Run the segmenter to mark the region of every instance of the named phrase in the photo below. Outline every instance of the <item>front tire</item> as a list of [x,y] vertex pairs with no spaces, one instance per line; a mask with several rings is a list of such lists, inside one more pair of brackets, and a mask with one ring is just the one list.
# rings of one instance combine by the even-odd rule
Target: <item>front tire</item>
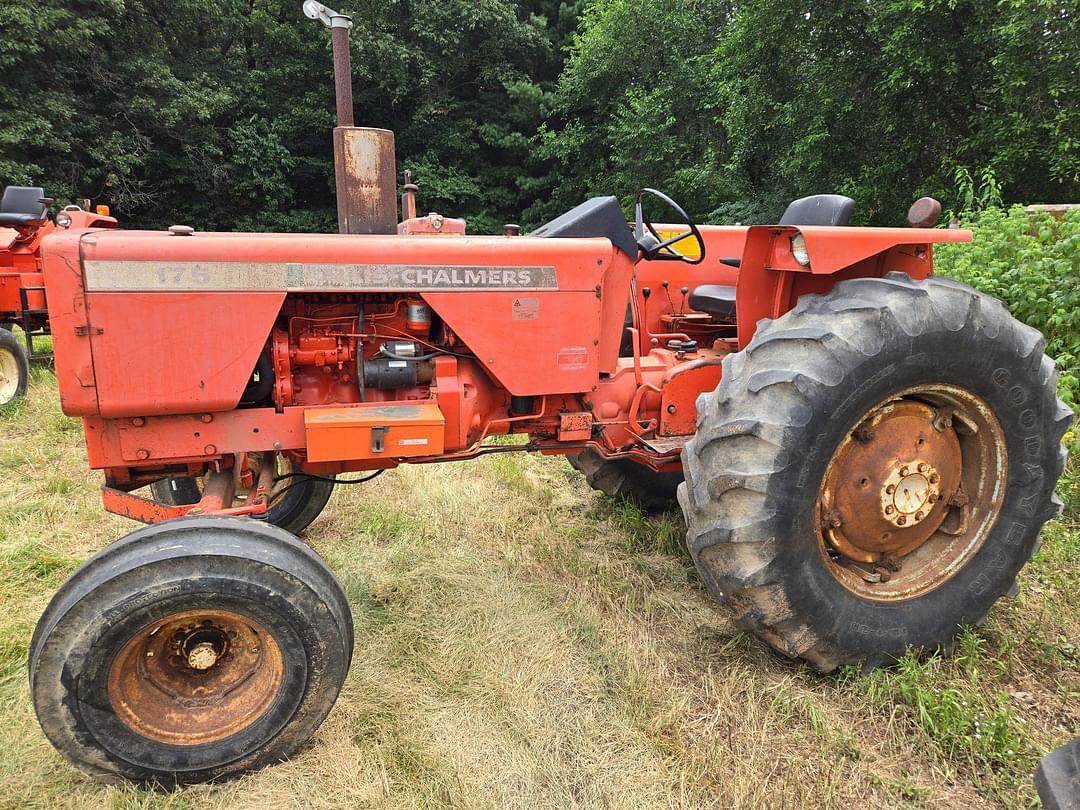
[[1056,372],[1039,333],[1013,319],[1000,302],[943,277],[917,283],[902,273],[841,282],[825,295],[805,295],[791,312],[772,322],[763,322],[745,351],[725,357],[720,387],[699,399],[698,432],[682,453],[687,480],[678,495],[687,519],[689,550],[711,593],[735,610],[737,623],[788,656],[803,658],[824,672],[852,662],[871,667],[915,650],[950,649],[960,626],[980,621],[998,598],[1014,589],[1016,574],[1035,550],[1041,526],[1060,509],[1053,490],[1066,458],[1060,442],[1073,414],[1056,396]]
[[353,648],[352,620],[347,600],[332,573],[310,549],[279,528],[233,518],[181,518],[141,529],[103,549],[77,569],[51,600],[35,630],[28,657],[33,706],[45,735],[72,764],[98,778],[175,785],[236,775],[286,758],[312,735],[332,708],[348,670]]

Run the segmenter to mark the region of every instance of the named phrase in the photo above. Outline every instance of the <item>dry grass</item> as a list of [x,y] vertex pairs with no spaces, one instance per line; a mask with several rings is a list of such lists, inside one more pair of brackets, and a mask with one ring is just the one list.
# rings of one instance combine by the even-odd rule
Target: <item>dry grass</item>
[[1023,576],[1019,598],[998,604],[986,625],[965,635],[958,657],[907,662],[886,671],[817,676],[737,632],[702,588],[682,545],[679,515],[650,519],[591,492],[562,459],[507,454],[470,463],[398,469],[363,487],[340,488],[306,538],[339,574],[352,600],[359,644],[344,692],[324,727],[295,760],[230,783],[163,793],[96,784],[67,766],[40,734],[30,706],[24,662],[33,625],[54,590],[80,561],[135,526],[101,511],[98,500],[99,474],[86,471],[80,424],[60,414],[52,375],[38,368],[28,402],[0,420],[0,627],[0,806],[11,807],[694,807],[793,807],[841,805],[955,807],[1025,806],[1035,799],[1029,776],[1038,755],[1080,729],[1080,545],[1076,509],[1048,529],[1044,549]]

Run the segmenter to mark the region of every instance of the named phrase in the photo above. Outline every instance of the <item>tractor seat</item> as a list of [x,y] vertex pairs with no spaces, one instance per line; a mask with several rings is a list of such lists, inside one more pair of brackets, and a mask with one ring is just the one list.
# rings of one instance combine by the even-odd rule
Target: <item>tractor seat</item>
[[46,219],[47,206],[40,201],[45,197],[44,189],[40,187],[25,187],[9,185],[5,189],[3,195],[0,199],[0,226],[13,227],[19,227],[35,221]]
[[706,313],[718,319],[727,320],[734,318],[736,311],[736,287],[724,285],[702,285],[695,288],[688,297],[688,304],[691,309]]

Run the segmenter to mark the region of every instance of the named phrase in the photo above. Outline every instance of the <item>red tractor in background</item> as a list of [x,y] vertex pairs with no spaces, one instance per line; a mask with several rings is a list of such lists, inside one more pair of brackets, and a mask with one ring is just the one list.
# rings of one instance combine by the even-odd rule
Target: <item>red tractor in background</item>
[[[392,133],[351,126],[351,104],[348,121],[334,131],[341,235],[122,231],[102,219],[50,230],[37,244],[63,411],[83,419],[89,465],[104,472],[104,507],[149,524],[108,546],[76,570],[47,606],[30,643],[29,678],[35,710],[46,736],[73,764],[100,778],[176,784],[234,775],[288,757],[315,731],[335,702],[353,656],[353,623],[345,594],[328,567],[296,536],[320,513],[336,483],[358,483],[402,464],[466,460],[490,453],[531,451],[570,457],[594,487],[653,506],[677,498],[686,519],[688,549],[710,593],[734,611],[737,624],[782,653],[827,671],[848,663],[872,667],[913,650],[950,649],[961,626],[979,621],[1014,582],[1058,505],[1053,495],[1072,413],[1056,396],[1056,372],[1039,333],[1013,319],[999,301],[933,273],[933,244],[971,240],[970,232],[931,228],[941,207],[924,198],[913,207],[907,228],[847,228],[854,202],[826,194],[795,201],[777,226],[698,226],[662,192],[642,190],[629,224],[615,196],[590,199],[528,235],[469,236],[463,221],[415,213],[416,187],[406,181],[399,223]],[[337,47],[349,20],[310,0],[304,10],[333,28]],[[509,433],[528,437],[521,445],[490,441]]]
[[[94,212],[89,211],[89,201],[84,201],[84,206],[68,205],[51,219],[47,210],[54,200],[46,196],[42,187],[7,186],[0,198],[0,408],[7,406],[17,397],[25,394],[28,382],[30,361],[44,357],[34,349],[34,338],[50,334],[39,248],[44,237],[58,228],[115,227],[117,223],[105,206],[98,206]],[[13,325],[18,325],[24,331],[24,346],[12,332]]]

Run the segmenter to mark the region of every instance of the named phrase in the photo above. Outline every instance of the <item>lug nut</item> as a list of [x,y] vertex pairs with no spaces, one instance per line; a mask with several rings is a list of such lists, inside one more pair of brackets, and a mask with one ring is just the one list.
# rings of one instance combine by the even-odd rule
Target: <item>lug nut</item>
[[923,512],[919,511],[915,513],[914,518],[917,522],[923,518]]
[[895,485],[890,484],[886,488],[886,493],[892,495],[890,494],[894,494],[896,489]]
[[884,510],[886,515],[890,515],[894,513],[895,509],[893,505],[887,505]]
[[906,522],[906,517],[903,515],[899,515],[901,516],[898,516],[896,521],[898,525],[905,525],[907,521]]
[[923,463],[918,463],[917,468],[918,472],[925,472],[927,468],[927,464]]
[[907,466],[903,466],[900,470],[900,474],[902,477],[906,477],[909,473],[909,469]]
[[929,477],[929,482],[932,484],[937,484],[939,480],[938,474],[932,473]]

